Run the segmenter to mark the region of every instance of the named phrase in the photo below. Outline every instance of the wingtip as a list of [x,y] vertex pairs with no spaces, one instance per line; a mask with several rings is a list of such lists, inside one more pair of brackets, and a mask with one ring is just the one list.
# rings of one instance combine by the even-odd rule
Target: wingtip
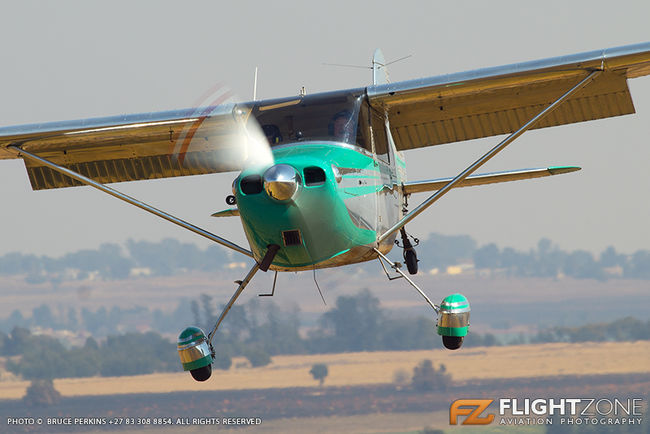
[[239,216],[239,212],[238,208],[230,208],[232,209],[228,209],[217,212],[211,214],[211,217],[224,217]]
[[555,175],[568,173],[575,172],[581,170],[581,167],[575,166],[554,166],[552,167],[548,167],[547,169],[551,175]]

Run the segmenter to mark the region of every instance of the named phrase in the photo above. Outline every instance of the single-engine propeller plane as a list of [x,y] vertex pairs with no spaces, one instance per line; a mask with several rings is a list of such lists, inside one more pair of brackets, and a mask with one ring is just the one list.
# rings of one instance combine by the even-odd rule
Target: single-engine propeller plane
[[[650,42],[530,62],[392,83],[388,79],[385,60],[378,49],[372,61],[372,85],[353,89],[241,103],[223,103],[225,95],[208,105],[192,109],[0,128],[0,159],[23,158],[33,190],[88,185],[145,210],[253,259],[253,266],[241,281],[209,334],[190,326],[179,335],[178,350],[183,366],[198,381],[209,379],[215,351],[211,341],[231,307],[258,270],[297,271],[340,266],[378,259],[388,278],[390,268],[417,290],[437,315],[437,331],[447,349],[459,349],[468,330],[470,307],[466,297],[454,293],[435,305],[400,267],[385,256],[400,241],[408,274],[417,274],[418,260],[405,226],[454,188],[528,179],[574,172],[580,167],[562,166],[479,174],[473,173],[527,130],[635,113],[627,80],[650,74]],[[231,208],[215,213],[214,217],[239,216],[251,249],[242,247],[104,185],[115,182],[212,173],[238,171],[232,185],[233,194],[225,199]],[[455,177],[406,182],[405,150],[504,134],[508,136]],[[427,199],[411,209],[407,198],[417,192],[433,192]]]

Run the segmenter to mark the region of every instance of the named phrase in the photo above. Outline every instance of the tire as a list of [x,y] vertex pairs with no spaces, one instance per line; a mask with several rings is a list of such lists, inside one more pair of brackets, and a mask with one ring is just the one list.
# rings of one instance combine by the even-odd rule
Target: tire
[[450,336],[442,336],[442,339],[444,347],[450,350],[455,350],[459,349],[462,345],[464,337]]
[[410,274],[413,275],[417,274],[418,270],[418,261],[417,256],[415,250],[405,250],[404,254],[405,262],[407,266],[407,268]]
[[209,379],[211,375],[212,369],[211,365],[207,365],[207,366],[199,368],[193,370],[189,370],[193,378],[197,381],[201,382],[205,381]]

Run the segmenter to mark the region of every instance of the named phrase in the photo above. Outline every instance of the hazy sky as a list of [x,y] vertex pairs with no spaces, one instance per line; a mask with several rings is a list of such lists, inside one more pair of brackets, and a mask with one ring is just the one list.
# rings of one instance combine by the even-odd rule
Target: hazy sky
[[[381,46],[388,61],[413,53],[412,58],[390,66],[391,80],[397,81],[647,41],[650,2],[636,2],[624,8],[623,3],[583,1],[397,2],[389,1],[357,2],[309,2],[197,2],[129,1],[5,2],[1,8],[2,70],[0,84],[0,126],[187,107],[217,81],[229,83],[243,99],[251,99],[254,67],[259,66],[258,98],[292,96],[304,85],[309,93],[367,85],[370,79],[369,71],[322,66],[323,62],[367,65],[375,48]],[[546,236],[565,249],[586,249],[596,253],[611,245],[624,252],[650,248],[650,201],[646,198],[649,184],[650,76],[629,82],[637,115],[529,132],[479,171],[489,171],[563,164],[582,165],[583,171],[555,178],[453,191],[406,229],[422,238],[430,232],[473,235],[479,242],[528,249]],[[154,240],[170,237],[206,244],[201,238],[88,187],[32,192],[21,160],[0,162],[0,255],[12,250],[54,255],[83,248],[95,248],[102,242],[122,242],[129,238]],[[216,220],[208,215],[227,206],[224,201],[235,173],[120,184],[117,188],[239,243],[246,243],[238,218]],[[411,180],[454,175],[499,141],[498,137],[407,152],[407,166]]]

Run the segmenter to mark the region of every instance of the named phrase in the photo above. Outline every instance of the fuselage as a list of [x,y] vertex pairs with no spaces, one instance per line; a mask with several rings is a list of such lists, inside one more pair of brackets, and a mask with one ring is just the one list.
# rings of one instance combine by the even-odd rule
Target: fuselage
[[396,152],[391,152],[389,158],[383,159],[360,147],[338,142],[312,141],[287,144],[273,148],[274,166],[289,166],[295,170],[298,185],[290,198],[278,199],[267,192],[265,175],[270,168],[244,170],[233,184],[243,227],[255,258],[260,261],[270,244],[281,246],[270,268],[282,271],[294,271],[343,265],[375,259],[376,255],[372,249],[378,246],[383,253],[390,251],[394,243],[394,236],[377,245],[377,239],[402,216],[402,199],[401,184],[404,180],[404,162]]
[[242,171],[233,184],[240,217],[253,254],[259,262],[271,244],[281,246],[271,265],[272,269],[290,271],[336,266],[369,260],[376,257],[375,247],[386,253],[393,247],[394,236],[386,239],[379,245],[376,240],[402,216],[403,208],[402,184],[405,180],[405,161],[397,151],[391,136],[386,114],[370,106],[364,88],[309,96],[304,96],[264,102],[247,108],[260,126],[272,150],[273,162],[262,167],[254,165]]

